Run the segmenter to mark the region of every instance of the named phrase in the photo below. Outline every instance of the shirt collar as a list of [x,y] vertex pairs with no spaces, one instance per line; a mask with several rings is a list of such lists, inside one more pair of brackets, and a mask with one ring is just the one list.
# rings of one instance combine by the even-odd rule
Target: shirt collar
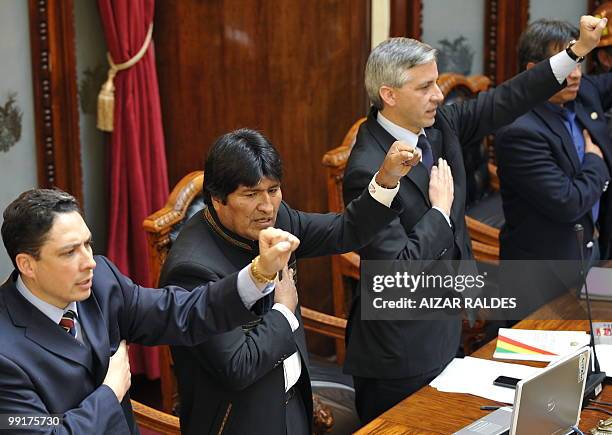
[[561,116],[571,122],[575,119],[576,115],[575,110],[575,105],[574,101],[570,101],[563,106],[556,104],[551,103],[547,101],[545,105],[554,113]]
[[416,146],[418,141],[418,136],[422,134],[425,135],[425,132],[422,128],[418,135],[394,123],[382,115],[381,111],[378,111],[377,116],[377,120],[379,124],[397,140],[400,140],[408,143],[409,145]]
[[58,325],[65,311],[72,310],[78,317],[77,306],[75,301],[72,302],[64,309],[59,308],[42,300],[36,296],[27,288],[20,275],[19,274],[16,283],[16,287],[23,297],[54,322]]

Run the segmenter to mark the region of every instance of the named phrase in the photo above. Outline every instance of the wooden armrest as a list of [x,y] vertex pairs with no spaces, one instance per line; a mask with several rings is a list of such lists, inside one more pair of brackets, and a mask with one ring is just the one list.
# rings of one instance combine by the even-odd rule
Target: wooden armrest
[[180,427],[179,418],[173,415],[162,412],[131,399],[131,404],[136,421],[139,426],[160,432],[161,434],[178,435],[181,433]]
[[492,189],[496,192],[500,190],[500,185],[499,178],[497,172],[497,166],[489,161],[488,165],[488,169],[490,181],[490,185]]
[[347,320],[301,306],[301,314],[305,329],[322,334],[326,336],[338,339],[344,339],[347,322]]
[[471,240],[472,247],[474,258],[478,261],[491,264],[499,264],[499,255],[500,253],[499,246],[494,246],[483,243],[475,240]]
[[466,215],[465,218],[466,224],[471,238],[476,241],[493,246],[499,246],[499,236],[500,230],[477,220],[471,217]]
[[350,277],[359,281],[360,277],[360,257],[357,253],[353,252],[349,252],[340,255],[340,263],[341,271],[342,275]]

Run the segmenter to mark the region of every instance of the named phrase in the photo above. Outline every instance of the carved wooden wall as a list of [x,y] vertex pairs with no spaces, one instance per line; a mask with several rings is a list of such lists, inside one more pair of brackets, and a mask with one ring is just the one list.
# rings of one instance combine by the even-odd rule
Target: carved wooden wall
[[[495,83],[499,83],[515,75],[518,71],[518,62],[516,48],[520,34],[525,29],[528,20],[529,0],[486,0],[483,19],[484,45],[484,71]],[[423,4],[422,0],[391,0],[391,13],[390,36],[404,36],[421,39],[423,22],[422,18]]]
[[422,31],[422,0],[391,0],[390,7],[390,29],[389,34],[391,37],[404,36],[419,40],[421,39]]
[[[170,183],[174,184],[188,172],[202,168],[205,154],[213,141],[221,134],[240,127],[260,129],[280,151],[284,164],[283,196],[294,208],[324,213],[327,209],[325,174],[320,160],[326,151],[339,145],[344,135],[353,122],[366,113],[367,105],[363,82],[363,72],[370,46],[370,0],[314,0],[306,2],[298,0],[208,1],[185,0],[178,2],[156,2],[155,42]],[[299,268],[300,298],[308,306],[331,311],[331,284],[329,259],[303,261]]]
[[75,61],[73,0],[29,0],[30,32],[37,151],[38,181],[40,187],[58,187],[71,193],[82,203],[82,183],[76,72]]
[[520,35],[526,27],[528,22],[529,0],[486,0],[485,35],[484,55],[485,63],[484,72],[496,85],[519,73],[517,47]]

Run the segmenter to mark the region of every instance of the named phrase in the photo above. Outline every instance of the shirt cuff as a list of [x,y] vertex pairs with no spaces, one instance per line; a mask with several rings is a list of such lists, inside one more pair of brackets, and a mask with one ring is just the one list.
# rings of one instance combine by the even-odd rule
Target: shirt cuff
[[298,329],[299,325],[299,323],[295,315],[284,305],[279,303],[275,303],[272,308],[276,310],[281,312],[287,320],[288,321],[291,328],[292,332],[294,332]]
[[443,216],[447,222],[450,228],[451,227],[452,229],[452,225],[450,219],[450,218],[440,207],[434,206],[432,208],[440,212]]
[[565,50],[563,50],[550,58],[549,60],[552,71],[555,77],[560,84],[562,84],[566,78],[574,69],[578,64],[572,59],[568,55]]
[[253,279],[249,271],[250,264],[238,272],[237,283],[237,290],[242,301],[245,307],[249,309],[260,299],[270,293],[274,290],[274,283],[271,283],[260,289]]
[[368,190],[373,198],[380,203],[388,207],[390,207],[395,197],[399,190],[400,185],[399,181],[393,189],[385,188],[379,185],[376,181],[376,177],[378,173],[377,171],[371,181],[369,185]]

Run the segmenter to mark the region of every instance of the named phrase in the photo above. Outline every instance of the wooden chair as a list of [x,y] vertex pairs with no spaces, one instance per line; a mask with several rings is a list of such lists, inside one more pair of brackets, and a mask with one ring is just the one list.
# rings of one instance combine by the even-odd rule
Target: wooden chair
[[[204,176],[203,171],[195,171],[182,178],[172,191],[166,204],[163,208],[149,216],[143,221],[143,226],[147,234],[149,249],[149,258],[151,274],[151,281],[157,285],[162,267],[177,233],[177,225],[182,223],[202,207],[198,203],[201,199]],[[160,379],[162,394],[162,410],[168,415],[174,413],[179,405],[179,400],[176,379],[174,375],[172,357],[168,346],[160,346]],[[343,338],[346,327],[346,320],[302,306],[301,313],[305,329],[336,339]],[[322,433],[330,428],[334,423],[333,417],[325,407],[317,406],[315,410],[315,432]],[[146,415],[135,412],[138,422],[147,428],[150,420],[144,420]]]
[[[322,163],[327,173],[328,207],[331,212],[342,212],[344,208],[342,189],[344,172],[349,155],[355,143],[358,129],[367,118],[361,118],[352,125],[346,134],[340,146],[329,151],[323,156]],[[351,280],[359,280],[359,255],[353,252],[332,257],[332,279],[334,315],[340,318],[347,318],[352,296],[352,291],[347,283]],[[498,261],[499,255],[498,229],[466,215],[466,222],[470,237],[475,258],[480,261],[494,263]],[[491,80],[484,76],[467,77],[452,73],[445,73],[440,75],[438,83],[445,97],[445,104],[463,100],[489,88],[491,84]],[[463,334],[463,343],[465,352],[469,354],[476,343],[484,339],[484,323],[478,322],[472,328],[464,321]],[[489,176],[489,186],[492,191],[499,191],[499,184],[496,167],[490,159],[489,145],[485,142],[487,160],[485,166]],[[336,352],[339,362],[343,362],[345,357],[345,348],[344,337],[336,340]]]
[[[359,127],[367,118],[361,118],[354,123],[346,134],[340,146],[329,151],[323,156],[322,162],[326,169],[327,177],[328,207],[330,212],[341,213],[344,209],[344,205],[342,187],[345,167],[351,151],[354,145]],[[352,300],[352,291],[350,291],[350,281],[360,281],[360,257],[355,251],[343,254],[335,255],[331,258],[332,272],[332,287],[334,316],[344,319],[348,318],[349,311]],[[337,362],[343,365],[345,357],[345,336],[336,339],[335,343]]]
[[[466,222],[472,244],[474,256],[477,260],[489,263],[499,263],[499,232],[501,227],[500,214],[503,218],[499,193],[499,180],[497,176],[497,168],[494,162],[494,153],[491,138],[487,138],[483,141],[472,144],[464,144],[463,154],[469,183],[468,190]],[[484,75],[467,77],[453,73],[445,73],[440,75],[438,83],[445,97],[445,104],[451,104],[471,98],[480,92],[489,89],[492,81]],[[486,218],[479,218],[479,211],[484,207],[495,208],[497,218],[492,220],[495,224],[488,223]],[[483,199],[483,192],[490,194]]]
[[165,435],[179,435],[181,432],[180,427],[179,418],[173,415],[147,406],[132,399],[131,403],[136,421],[139,427],[150,429]]

